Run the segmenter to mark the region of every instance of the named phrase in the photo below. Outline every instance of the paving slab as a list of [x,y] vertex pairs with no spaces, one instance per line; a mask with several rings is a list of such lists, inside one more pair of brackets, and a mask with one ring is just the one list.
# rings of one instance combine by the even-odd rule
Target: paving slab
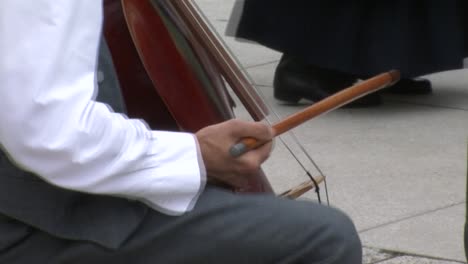
[[416,252],[420,255],[431,257],[443,257],[458,261],[465,261],[465,257],[463,249],[463,233],[465,208],[465,204],[459,204],[448,208],[437,210],[391,223],[369,230],[360,233],[363,244],[382,249],[388,249],[402,253],[412,253]]
[[460,69],[462,70],[457,70],[433,74],[426,76],[431,82],[433,87],[433,94],[425,96],[388,96],[388,100],[393,100],[401,102],[443,107],[458,109],[468,110],[468,69]]

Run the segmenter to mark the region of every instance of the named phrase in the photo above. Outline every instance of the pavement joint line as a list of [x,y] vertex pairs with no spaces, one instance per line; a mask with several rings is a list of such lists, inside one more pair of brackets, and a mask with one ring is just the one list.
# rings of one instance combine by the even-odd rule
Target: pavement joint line
[[376,264],[384,262],[390,260],[394,259],[400,256],[399,254],[398,256],[394,256],[380,260],[375,261],[367,263],[365,264]]
[[466,111],[464,112],[468,111],[468,109],[463,109],[465,108],[447,106],[434,104],[424,103],[415,102],[405,101],[407,100],[390,99],[386,98],[385,101],[394,102],[405,104],[412,105],[424,106],[432,108],[441,108],[453,110]]
[[360,234],[377,229],[383,227],[408,220],[412,218],[418,217],[429,214],[439,211],[451,208],[466,203],[465,199],[464,201],[458,202],[453,203],[445,206],[425,211],[411,215],[398,219],[393,220],[385,223],[379,224],[375,226],[363,229],[358,231]]
[[[401,100],[389,99],[385,99],[385,101],[392,102],[400,103],[410,105],[422,106],[430,108],[438,108],[452,110],[467,112],[468,112],[468,109],[461,108],[457,107],[453,107],[441,105],[429,104],[422,103],[412,102]],[[254,86],[263,87],[268,87],[272,88],[272,85],[268,84],[263,84],[253,83]]]
[[404,255],[397,253],[396,254],[396,255],[388,257],[389,258],[385,258],[380,260],[374,261],[367,263],[365,264],[376,264],[384,262],[390,260],[397,258],[401,256],[405,256]]
[[[393,99],[385,98],[385,101],[398,103],[410,105],[423,106],[431,108],[440,108],[444,109],[462,111],[467,112],[468,110],[468,109],[464,109],[464,108],[447,106],[434,104],[422,103],[416,102],[412,102],[404,100]],[[253,85],[260,87],[272,87],[272,85],[268,84],[263,84],[253,83]],[[251,67],[249,67],[244,68],[247,69]],[[260,65],[258,66],[263,66],[261,65]]]
[[258,64],[253,65],[249,65],[242,68],[245,70],[251,69],[256,67],[260,67],[271,64],[278,62],[280,60],[275,59],[277,60],[274,60]]
[[423,258],[433,260],[448,261],[458,263],[468,263],[463,261],[451,259],[424,255],[420,254],[416,254],[405,252],[403,252],[392,250],[377,248],[371,246],[367,246],[363,245],[363,248],[366,248],[374,250],[378,253],[388,254],[390,256],[389,257],[382,259],[381,259],[367,263],[365,264],[376,264],[401,257],[406,257]]
[[272,86],[271,85],[261,84],[254,84],[255,86],[264,87],[268,87],[272,88]]
[[[389,260],[394,259],[401,257],[406,257],[421,258],[433,260],[447,261],[457,263],[468,263],[463,261],[445,258],[436,257],[418,254],[407,253],[403,252],[374,248],[375,249],[382,253],[390,254],[393,255],[388,258],[368,263],[369,264],[376,264],[384,262]],[[369,248],[371,247],[366,247]]]
[[363,248],[365,248],[373,250],[380,254],[388,254],[389,256],[385,258],[369,262],[365,263],[366,264],[373,264],[380,263],[386,261],[402,256],[402,254],[398,252],[382,249],[364,245]]

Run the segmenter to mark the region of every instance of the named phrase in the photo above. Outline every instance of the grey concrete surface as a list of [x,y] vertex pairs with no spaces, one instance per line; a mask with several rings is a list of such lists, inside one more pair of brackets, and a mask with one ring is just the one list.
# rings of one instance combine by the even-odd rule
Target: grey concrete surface
[[[464,204],[459,204],[451,207],[408,217],[371,229],[365,231],[361,231],[361,238],[364,244],[379,248],[389,249],[400,252],[416,253],[427,256],[435,256],[437,252],[437,257],[450,257],[456,259],[463,260],[464,256],[462,247],[463,243],[463,237],[459,235],[463,232]],[[381,239],[384,238],[391,238],[396,236],[400,239]]]
[[460,262],[457,262],[440,259],[431,259],[422,257],[408,256],[401,256],[399,257],[393,258],[385,261],[379,262],[377,263],[384,264],[401,264],[405,263],[418,264],[455,264]]
[[[364,245],[365,263],[458,263],[466,261],[463,249],[463,229],[466,199],[465,195],[468,133],[468,69],[427,75],[433,84],[434,94],[426,96],[385,96],[383,106],[366,109],[340,109],[315,119],[295,129],[296,136],[326,176],[331,205],[342,209],[352,217],[360,233]],[[280,116],[284,117],[308,106],[310,102],[305,101],[298,105],[285,105],[273,99],[272,79],[280,54],[261,46],[237,41],[223,35],[234,0],[195,0],[251,77],[254,84],[264,95],[266,100]],[[280,192],[306,179],[300,167],[277,140],[273,155],[264,167],[275,190]],[[249,118],[242,107],[235,110],[240,118]],[[305,199],[316,199],[315,193],[305,194]],[[312,174],[320,173],[308,164]]]

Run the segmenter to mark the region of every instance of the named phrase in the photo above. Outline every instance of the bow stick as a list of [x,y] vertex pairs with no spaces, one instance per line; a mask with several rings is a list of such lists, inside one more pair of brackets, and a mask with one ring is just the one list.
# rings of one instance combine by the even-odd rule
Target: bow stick
[[[334,94],[286,118],[272,126],[274,137],[278,136],[315,117],[340,107],[368,94],[375,92],[392,84],[398,81],[400,77],[399,71],[393,70],[388,72],[380,74],[367,80],[359,82],[352,86]],[[243,139],[239,142],[230,148],[230,156],[237,157],[252,149],[254,149],[266,143],[253,138],[249,137]]]

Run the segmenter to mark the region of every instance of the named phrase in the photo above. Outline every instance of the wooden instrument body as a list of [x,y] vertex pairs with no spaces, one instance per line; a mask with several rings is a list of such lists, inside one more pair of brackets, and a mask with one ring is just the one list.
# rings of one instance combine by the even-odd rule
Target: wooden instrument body
[[[234,117],[232,110],[233,105],[217,67],[210,57],[210,51],[205,49],[196,43],[196,39],[189,36],[194,32],[185,32],[177,26],[180,21],[173,21],[159,10],[148,0],[104,0],[105,15],[104,28],[104,35],[111,52],[129,117],[134,118],[140,118],[146,121],[152,129],[194,132],[206,126],[224,121]],[[240,191],[253,192],[273,192],[272,188],[264,174],[261,172],[254,178]]]

